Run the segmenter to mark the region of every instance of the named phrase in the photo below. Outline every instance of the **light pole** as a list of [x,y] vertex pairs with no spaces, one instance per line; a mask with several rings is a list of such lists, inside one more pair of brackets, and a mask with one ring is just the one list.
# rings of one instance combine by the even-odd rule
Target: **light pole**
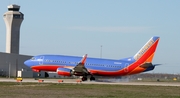
[[101,44],[100,54],[100,58],[102,58],[102,46]]
[[10,76],[11,72],[11,63],[9,61],[9,79],[11,75]]

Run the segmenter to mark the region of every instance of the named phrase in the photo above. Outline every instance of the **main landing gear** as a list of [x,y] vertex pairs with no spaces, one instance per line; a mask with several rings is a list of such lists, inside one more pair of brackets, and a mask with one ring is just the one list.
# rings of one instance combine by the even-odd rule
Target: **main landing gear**
[[[82,81],[87,81],[87,76],[83,76],[82,79]],[[94,81],[95,79],[95,77],[91,76],[90,79],[90,81]]]
[[95,77],[91,76],[90,79],[90,81],[95,81]]
[[82,81],[87,81],[87,77],[85,76],[83,76],[82,79]]

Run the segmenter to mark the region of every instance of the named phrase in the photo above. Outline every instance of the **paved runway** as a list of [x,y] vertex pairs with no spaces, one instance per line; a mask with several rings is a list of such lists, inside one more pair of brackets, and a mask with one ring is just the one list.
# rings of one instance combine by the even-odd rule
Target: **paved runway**
[[[103,82],[89,81],[85,81],[87,82],[82,82],[82,84],[102,84],[117,85],[142,85],[157,86],[180,86],[180,82]],[[78,83],[76,81],[78,80],[76,79],[41,79],[44,80],[44,83],[58,83],[58,80],[63,80],[63,83]],[[12,78],[0,78],[0,82],[17,82],[16,79]],[[33,78],[23,78],[23,81],[21,82],[37,82],[38,84],[38,80],[36,80]]]

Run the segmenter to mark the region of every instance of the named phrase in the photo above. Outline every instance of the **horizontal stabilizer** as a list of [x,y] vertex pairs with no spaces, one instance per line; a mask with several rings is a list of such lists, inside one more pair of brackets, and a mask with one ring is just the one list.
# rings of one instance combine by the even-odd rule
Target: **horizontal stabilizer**
[[163,64],[154,64],[152,65],[157,66],[161,65]]
[[145,63],[141,65],[140,66],[140,67],[145,68],[147,68],[153,66],[153,64],[151,63]]

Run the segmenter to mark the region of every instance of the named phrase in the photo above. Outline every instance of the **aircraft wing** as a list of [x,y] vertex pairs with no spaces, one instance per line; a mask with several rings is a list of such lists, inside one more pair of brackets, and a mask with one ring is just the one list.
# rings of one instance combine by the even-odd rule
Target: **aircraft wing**
[[72,70],[73,70],[73,74],[79,76],[85,76],[89,74],[90,74],[88,70],[86,70],[88,69],[84,67],[86,66],[84,66],[87,58],[87,54],[85,54],[81,60]]

